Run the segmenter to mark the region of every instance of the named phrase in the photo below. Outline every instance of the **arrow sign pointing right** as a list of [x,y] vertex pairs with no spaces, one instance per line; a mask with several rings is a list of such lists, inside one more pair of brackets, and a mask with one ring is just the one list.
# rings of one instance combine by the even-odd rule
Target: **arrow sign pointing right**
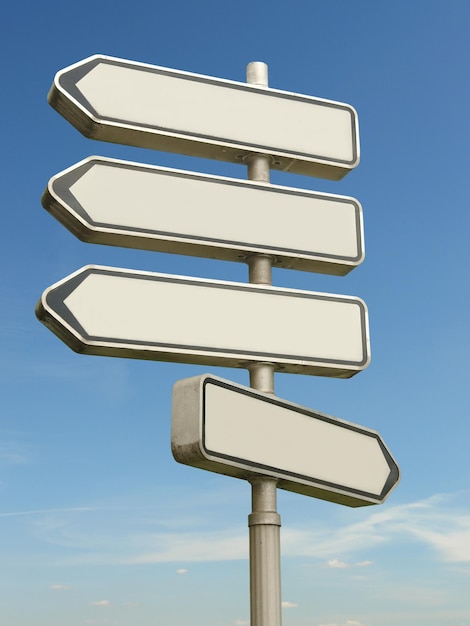
[[204,375],[179,381],[174,385],[172,420],[172,450],[176,461],[211,471],[242,478],[258,474],[277,478],[279,488],[354,507],[382,503],[399,481],[399,468],[377,432],[362,427],[210,375]]

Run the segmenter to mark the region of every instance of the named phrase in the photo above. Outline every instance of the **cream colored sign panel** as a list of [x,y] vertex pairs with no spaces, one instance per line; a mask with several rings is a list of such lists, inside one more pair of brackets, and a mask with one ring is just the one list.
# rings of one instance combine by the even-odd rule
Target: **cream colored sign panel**
[[175,458],[181,462],[217,472],[245,478],[251,472],[279,478],[281,488],[353,506],[359,506],[382,502],[398,481],[398,468],[378,434],[365,428],[325,415],[266,394],[208,375],[176,382],[173,394],[172,448]]
[[246,367],[249,362],[272,361],[278,371],[349,378],[369,364],[369,349],[367,311],[364,302],[358,298],[255,285],[205,280],[193,278],[94,266],[87,266],[46,290],[37,308],[38,317],[75,350],[86,353],[237,367]]
[[91,138],[229,161],[240,162],[249,153],[264,153],[273,156],[273,168],[338,180],[359,163],[359,146],[357,114],[351,106],[343,103],[215,78],[99,55],[95,55],[57,73],[49,94],[49,103],[83,134]]
[[303,190],[161,168],[92,156],[52,178],[43,196],[43,204],[55,217],[81,239],[90,242],[239,261],[254,253],[262,253],[275,256],[275,266],[343,275],[355,268],[364,259],[362,213],[360,203],[352,198]]

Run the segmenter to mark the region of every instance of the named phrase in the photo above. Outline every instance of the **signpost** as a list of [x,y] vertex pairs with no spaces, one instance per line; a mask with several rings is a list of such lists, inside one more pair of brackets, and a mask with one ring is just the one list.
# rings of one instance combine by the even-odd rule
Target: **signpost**
[[172,452],[177,461],[203,469],[245,479],[251,474],[261,474],[278,480],[278,487],[305,495],[355,507],[382,503],[396,485],[399,477],[398,467],[378,434],[371,430],[300,406],[208,374],[178,381],[173,389]]
[[[62,280],[45,291],[37,307],[37,316],[74,351],[90,354],[247,368],[248,364],[263,361],[273,362],[278,371],[348,378],[365,368],[369,362],[367,310],[363,301],[357,298],[296,290],[202,279],[94,266],[87,266]],[[285,326],[285,332],[278,332],[281,321]]]
[[82,353],[247,368],[250,373],[250,389],[209,375],[178,381],[174,388],[172,448],[178,462],[246,479],[252,484],[252,512],[249,516],[251,626],[281,626],[279,515],[276,502],[277,487],[351,506],[381,504],[398,482],[399,468],[376,432],[274,397],[274,371],[349,378],[363,370],[370,361],[367,308],[359,298],[272,287],[272,266],[344,275],[360,264],[364,256],[361,206],[354,198],[270,185],[270,168],[338,180],[356,167],[360,159],[357,114],[350,105],[268,88],[267,65],[257,62],[248,64],[245,84],[95,54],[57,73],[49,94],[49,103],[85,136],[95,139],[247,164],[249,182],[95,157],[90,157],[52,178],[43,196],[43,206],[78,237],[89,242],[248,262],[250,285],[88,265],[46,289],[36,308],[37,317],[71,348]]
[[347,104],[272,89],[262,86],[219,79],[96,54],[57,73],[49,95],[49,103],[85,136],[95,139],[239,163],[252,153],[271,155],[271,168],[302,174],[338,180],[359,164],[358,120],[355,110]]
[[362,209],[358,201],[352,198],[234,179],[199,174],[92,156],[51,178],[42,200],[44,207],[79,238],[88,242],[208,257],[224,260],[243,261],[252,253],[275,256],[275,266],[344,276],[364,259]]

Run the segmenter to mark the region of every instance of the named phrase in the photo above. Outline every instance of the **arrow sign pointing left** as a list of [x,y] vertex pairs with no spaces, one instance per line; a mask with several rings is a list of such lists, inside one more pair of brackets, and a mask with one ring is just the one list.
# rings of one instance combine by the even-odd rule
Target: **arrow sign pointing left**
[[347,104],[154,66],[101,55],[95,55],[57,73],[49,94],[49,103],[85,136],[95,139],[240,163],[250,153],[260,153],[272,156],[271,168],[338,180],[359,164],[359,136],[356,110]]
[[248,364],[261,361],[274,363],[278,371],[347,378],[367,367],[369,360],[367,309],[363,301],[358,298],[279,288],[93,266],[87,266],[47,289],[37,305],[37,316],[72,349],[89,354],[215,365],[246,368]]
[[42,198],[43,206],[79,238],[90,242],[200,256],[241,262],[254,253],[266,254],[275,257],[275,266],[343,275],[355,268],[364,258],[361,205],[353,198],[201,174],[97,157],[90,157],[52,178]]

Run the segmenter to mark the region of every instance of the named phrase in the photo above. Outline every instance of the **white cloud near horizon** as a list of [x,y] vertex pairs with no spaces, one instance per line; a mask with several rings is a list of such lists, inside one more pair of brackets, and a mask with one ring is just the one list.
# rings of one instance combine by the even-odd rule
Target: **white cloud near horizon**
[[89,604],[92,606],[108,606],[110,605],[110,601],[108,600],[96,600],[98,601],[93,601]]
[[347,620],[347,621],[340,624],[338,623],[322,623],[317,626],[365,626],[363,623],[355,620]]
[[335,568],[339,569],[348,568],[349,566],[347,563],[338,559],[332,559],[327,562],[327,566],[331,568]]
[[326,562],[327,567],[341,569],[349,568],[354,567],[366,567],[372,565],[374,561],[365,561],[354,563],[349,563],[342,561],[338,559],[332,559]]

